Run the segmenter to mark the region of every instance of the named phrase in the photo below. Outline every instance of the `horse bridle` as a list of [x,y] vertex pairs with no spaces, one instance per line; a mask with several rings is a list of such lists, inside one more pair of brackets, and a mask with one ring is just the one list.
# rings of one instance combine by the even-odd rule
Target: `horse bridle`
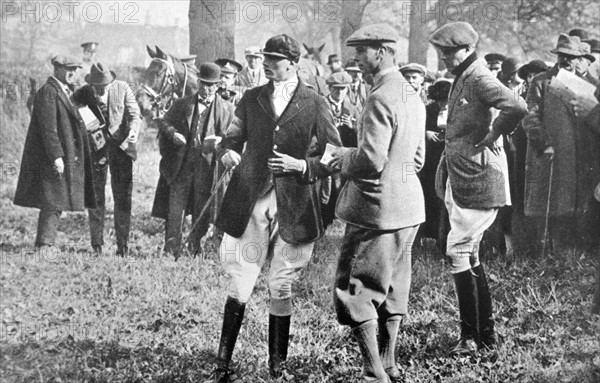
[[184,70],[184,80],[181,95],[178,95],[176,91],[178,83],[176,72],[172,61],[159,58],[153,58],[151,62],[161,62],[166,64],[166,73],[161,84],[160,91],[156,91],[146,84],[143,85],[142,89],[150,98],[151,107],[153,118],[161,118],[171,106],[174,99],[176,98],[185,96],[187,81],[187,65],[183,64]]

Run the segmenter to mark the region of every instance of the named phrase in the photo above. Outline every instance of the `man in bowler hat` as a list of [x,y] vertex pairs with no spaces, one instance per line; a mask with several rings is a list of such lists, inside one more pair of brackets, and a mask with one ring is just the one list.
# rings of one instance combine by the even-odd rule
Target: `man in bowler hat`
[[234,108],[232,104],[224,100],[216,94],[221,79],[219,66],[214,63],[203,63],[200,67],[198,77],[198,93],[176,100],[159,125],[159,149],[162,157],[159,166],[160,174],[152,211],[154,217],[165,219],[165,240],[164,251],[179,258],[182,244],[182,228],[185,217],[190,214],[195,225],[190,235],[190,249],[193,254],[200,251],[201,238],[208,232],[210,217],[208,209],[200,216],[202,209],[210,197],[217,159],[215,153],[219,139],[232,121]]
[[450,225],[446,253],[454,280],[459,304],[461,331],[460,340],[453,350],[452,354],[467,354],[483,347],[494,347],[495,339],[491,297],[484,269],[478,258],[478,248],[484,232],[495,220],[498,210],[510,201],[506,156],[498,142],[502,134],[509,134],[526,113],[526,104],[497,79],[488,69],[484,61],[478,59],[475,49],[479,36],[470,24],[465,22],[452,22],[439,28],[429,38],[430,43],[436,47],[446,67],[455,77],[448,101],[449,106],[444,153],[440,161],[436,178],[436,189],[440,198],[444,199],[449,216]]
[[72,89],[77,69],[81,67],[80,63],[72,57],[59,55],[52,58],[54,73],[35,95],[31,120],[28,130],[21,163],[21,167],[14,200],[15,205],[40,208],[35,246],[41,247],[54,245],[62,211],[78,211],[96,207],[90,149],[85,125],[77,109],[72,102]]
[[[411,281],[411,250],[419,226],[425,219],[423,192],[417,174],[423,165],[425,150],[425,106],[419,96],[399,72],[394,61],[399,37],[395,29],[385,24],[375,24],[361,28],[348,38],[345,45],[356,48],[355,58],[363,71],[373,76],[373,86],[367,98],[357,126],[358,142],[357,148],[342,148],[336,152],[330,167],[341,170],[341,176],[347,179],[338,199],[336,214],[346,225],[335,280],[334,299],[338,320],[341,324],[350,326],[363,356],[363,382],[402,382],[402,376],[396,365],[395,358],[396,339],[402,319],[407,313],[408,298]],[[405,202],[398,204],[400,198]]]
[[141,114],[133,91],[126,82],[115,80],[114,73],[106,66],[101,63],[95,63],[91,66],[90,74],[86,76],[87,85],[80,88],[75,92],[73,98],[76,103],[89,107],[94,114],[104,127],[101,133],[105,136],[106,142],[102,148],[92,145],[92,150],[97,208],[88,210],[91,241],[92,247],[96,253],[102,253],[105,210],[105,189],[107,178],[107,166],[110,170],[112,191],[114,200],[114,223],[117,246],[116,255],[125,256],[128,250],[132,203],[133,177],[133,163],[137,158],[136,145],[141,127]]
[[281,375],[288,348],[290,321],[292,313],[292,284],[310,259],[315,241],[324,234],[318,195],[320,180],[331,174],[320,162],[327,143],[337,146],[341,144],[325,99],[298,80],[297,72],[300,50],[298,42],[283,33],[268,40],[263,50],[265,74],[270,81],[266,84],[246,91],[236,110],[234,122],[229,126],[220,151],[221,162],[229,168],[235,168],[215,225],[225,232],[220,249],[221,262],[231,279],[224,310],[223,324],[219,346],[214,382],[227,382],[230,374],[229,366],[246,306],[262,267],[266,262],[270,262],[269,287],[269,369],[272,376]]

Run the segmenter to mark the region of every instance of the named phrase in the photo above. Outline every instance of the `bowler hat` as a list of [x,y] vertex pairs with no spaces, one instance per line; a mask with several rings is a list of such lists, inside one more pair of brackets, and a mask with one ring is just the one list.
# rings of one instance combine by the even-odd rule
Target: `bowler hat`
[[399,69],[402,74],[404,75],[408,72],[417,72],[425,76],[427,72],[427,70],[423,65],[416,63],[410,63],[403,66]]
[[352,46],[369,45],[389,43],[396,43],[400,37],[394,28],[387,24],[374,24],[363,27],[353,33],[346,41],[346,46]]
[[453,23],[448,23],[439,28],[430,36],[429,41],[434,46],[445,48],[457,48],[467,46],[475,46],[479,40],[479,36],[472,26],[472,25],[466,22],[451,22]]
[[502,63],[505,59],[506,61],[506,56],[502,54],[498,53],[489,53],[484,56],[485,61],[489,64],[494,63]]
[[349,72],[353,71],[357,72],[361,71],[361,70],[356,60],[350,59],[352,60],[348,60],[344,69],[345,71]]
[[90,69],[90,73],[85,76],[85,80],[88,84],[95,85],[107,85],[111,83],[116,77],[115,73],[111,71],[101,63],[94,63]]
[[51,62],[55,67],[60,66],[64,67],[71,68],[75,67],[82,68],[82,66],[79,61],[75,58],[69,55],[55,55],[51,60]]
[[588,39],[588,32],[585,30],[581,28],[572,28],[568,33],[569,36],[576,36],[580,38],[580,40],[584,40]]
[[450,91],[452,84],[450,80],[444,78],[440,78],[432,85],[427,88],[427,97],[432,100],[437,101],[447,101]]
[[548,67],[543,60],[535,59],[537,60],[533,60],[519,68],[518,73],[517,71],[518,76],[524,80],[527,78],[528,74],[536,74],[547,71]]
[[583,41],[587,43],[590,45],[591,51],[593,53],[600,53],[600,40],[596,39],[591,39]]
[[350,75],[346,72],[344,71],[340,71],[342,72],[338,72],[334,73],[327,78],[326,83],[327,85],[335,87],[347,87],[352,83],[352,79]]
[[573,56],[580,57],[584,54],[582,51],[580,38],[576,36],[569,36],[563,33],[558,37],[557,45],[554,49],[549,52],[556,54],[560,53]]
[[296,63],[298,63],[301,54],[299,45],[296,40],[289,36],[285,34],[281,34],[275,36],[271,38],[265,43],[265,48],[260,52],[267,56],[277,57],[287,59]]
[[258,57],[262,58],[264,57],[262,53],[260,52],[260,48],[257,46],[250,46],[245,49],[244,54],[245,56]]
[[201,81],[208,83],[217,83],[221,81],[220,77],[221,73],[221,69],[216,63],[206,62],[200,65],[198,79]]
[[503,61],[501,66],[501,70],[503,74],[508,76],[512,75],[516,72],[517,72],[519,68],[519,64],[517,59],[513,57],[510,57]]
[[225,58],[221,58],[214,61],[221,68],[221,72],[223,73],[230,74],[236,74],[242,70],[243,66],[239,63],[237,61]]

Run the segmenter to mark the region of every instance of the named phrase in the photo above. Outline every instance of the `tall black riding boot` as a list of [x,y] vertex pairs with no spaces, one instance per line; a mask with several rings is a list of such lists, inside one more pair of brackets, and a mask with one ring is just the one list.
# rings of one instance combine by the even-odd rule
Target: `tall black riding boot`
[[461,336],[459,342],[451,351],[451,355],[461,355],[470,354],[476,351],[479,340],[479,322],[478,318],[479,314],[478,302],[477,283],[470,269],[460,273],[453,274],[455,282],[456,291],[458,299],[460,315]]
[[287,355],[289,339],[290,320],[292,316],[277,316],[270,313],[269,318],[269,370],[272,377],[276,378],[282,376],[282,363],[287,359]]
[[477,284],[479,311],[479,329],[480,341],[478,345],[480,347],[494,348],[496,341],[495,337],[492,302],[489,287],[486,275],[484,269],[481,264],[472,269]]
[[241,302],[235,298],[228,296],[226,301],[221,335],[219,347],[217,355],[217,366],[214,375],[214,383],[227,383],[230,374],[229,365],[244,315],[246,304]]
[[395,315],[386,317],[385,315],[380,314],[378,321],[379,332],[378,343],[381,361],[384,369],[386,373],[392,382],[399,382],[404,380],[396,364],[396,341],[400,326],[403,320],[403,315]]

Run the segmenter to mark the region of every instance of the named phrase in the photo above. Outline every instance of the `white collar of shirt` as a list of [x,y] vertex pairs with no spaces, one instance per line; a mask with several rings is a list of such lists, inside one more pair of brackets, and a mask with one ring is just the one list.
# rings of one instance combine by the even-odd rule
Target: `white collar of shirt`
[[394,71],[396,71],[398,70],[396,66],[390,66],[390,67],[380,70],[373,79],[373,84],[375,84],[385,75]]
[[277,116],[281,116],[281,115],[289,103],[298,85],[298,77],[294,75],[294,77],[286,81],[277,82],[273,81],[274,89],[272,96],[273,105]]
[[342,99],[338,101],[334,100],[331,95],[328,95],[327,97],[330,103],[334,105],[338,108],[340,108],[343,103],[344,100]]

